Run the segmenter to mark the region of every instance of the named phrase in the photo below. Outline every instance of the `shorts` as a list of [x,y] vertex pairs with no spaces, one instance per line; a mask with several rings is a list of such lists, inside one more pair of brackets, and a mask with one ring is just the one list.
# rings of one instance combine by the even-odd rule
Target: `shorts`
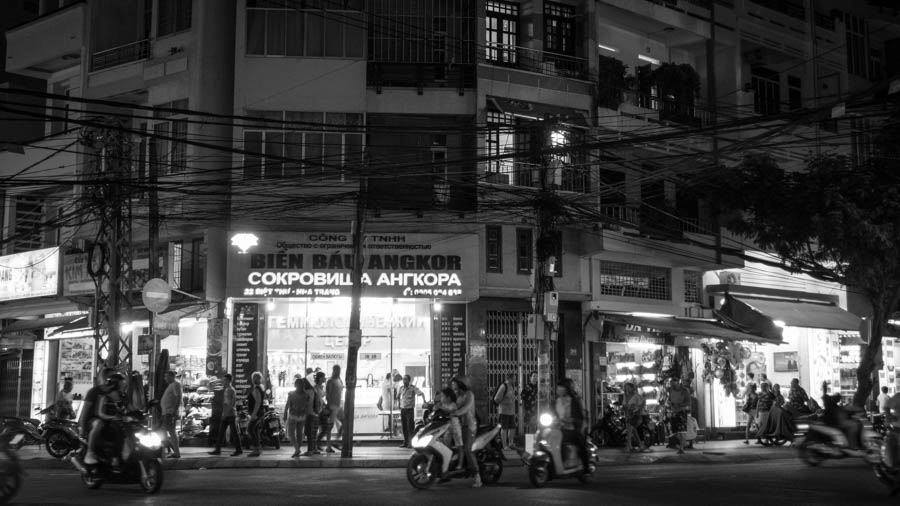
[[502,429],[512,429],[516,428],[516,424],[515,415],[507,414],[499,414],[499,422]]
[[687,432],[687,423],[688,411],[682,411],[681,412],[673,413],[670,419],[671,431],[674,433],[682,433]]
[[333,408],[329,408],[329,413],[327,421],[328,424],[333,426],[336,420],[341,421],[343,417],[343,408],[339,406]]

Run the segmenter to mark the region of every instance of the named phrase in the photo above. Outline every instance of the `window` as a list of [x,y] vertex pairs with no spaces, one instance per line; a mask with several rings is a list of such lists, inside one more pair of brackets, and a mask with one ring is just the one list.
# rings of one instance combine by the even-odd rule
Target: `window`
[[493,273],[502,273],[502,226],[496,225],[488,225],[486,228],[486,238],[485,242],[486,250],[486,271]]
[[517,273],[522,274],[531,274],[533,267],[533,237],[531,228],[517,228],[516,233],[516,247]]
[[563,235],[561,231],[558,231],[553,233],[551,237],[553,242],[552,245],[551,255],[555,258],[555,262],[553,265],[553,277],[563,277]]
[[456,65],[467,65],[475,63],[476,27],[479,16],[475,8],[477,2],[466,0],[418,0],[409,2],[389,1],[379,1],[369,2],[367,11],[368,27],[366,34],[368,38],[368,61],[393,64],[408,63],[441,65],[450,62]]
[[433,185],[434,203],[437,205],[445,205],[449,203],[450,195],[450,179],[446,163],[447,155],[447,136],[444,134],[436,134],[432,136],[431,157],[431,161],[433,180]]
[[157,38],[184,30],[191,29],[192,4],[193,0],[158,0],[158,15]]
[[177,109],[184,110],[188,108],[187,98],[175,101],[157,105],[152,126],[153,134],[148,143],[148,158],[151,166],[151,170],[155,170],[158,176],[162,176],[185,172],[187,168],[187,155],[188,121],[177,113],[164,109]]
[[755,66],[751,70],[751,87],[754,92],[754,113],[767,115],[780,113],[780,89],[779,76],[778,72],[762,67]]
[[[69,127],[68,122],[70,115],[70,104],[68,100],[62,99],[51,99],[51,109],[49,113],[53,118],[50,122],[50,135],[54,135],[65,131]],[[52,86],[52,93],[59,95],[71,96],[71,91],[66,83],[54,83]]]
[[575,40],[574,25],[575,11],[573,7],[566,5],[547,1],[544,5],[544,22],[545,34],[544,47],[545,51],[568,55],[575,55]]
[[689,303],[701,303],[702,297],[702,273],[698,271],[686,270],[684,272],[684,302]]
[[517,64],[518,28],[519,6],[513,3],[488,0],[486,7],[486,60],[495,64],[504,65],[513,65]]
[[556,129],[550,132],[550,148],[570,148],[565,151],[555,152],[549,156],[553,169],[548,182],[562,190],[585,193],[589,190],[588,170],[577,163],[580,158],[577,154],[576,147],[581,145],[581,135],[573,131],[562,129]]
[[844,21],[846,28],[846,38],[847,62],[848,72],[854,75],[862,77],[867,77],[867,66],[868,64],[866,42],[867,30],[865,20],[849,13],[844,13]]
[[787,76],[788,92],[788,106],[790,111],[795,111],[802,108],[802,93],[801,78],[794,76]]
[[363,160],[363,115],[355,113],[335,113],[280,111],[247,111],[247,115],[265,120],[244,129],[244,177],[249,180],[256,179],[313,177],[346,182]]
[[601,294],[615,296],[659,300],[671,300],[671,278],[669,268],[607,261],[600,261],[600,284]]
[[487,153],[489,160],[487,164],[487,171],[490,175],[489,182],[515,184],[515,164],[513,158],[504,156],[516,152],[515,131],[515,123],[514,118],[511,114],[488,111],[486,118],[488,127],[485,141]]
[[13,235],[11,239],[11,253],[24,252],[44,248],[44,234],[46,206],[45,198],[38,196],[19,195],[12,198],[14,209],[14,215]]
[[865,165],[873,154],[871,124],[869,120],[862,118],[851,118],[851,161],[853,168],[857,169]]
[[362,57],[365,41],[365,20],[361,12],[364,0],[319,0],[315,1],[297,0],[247,0],[247,39],[246,54],[266,56],[297,56]]

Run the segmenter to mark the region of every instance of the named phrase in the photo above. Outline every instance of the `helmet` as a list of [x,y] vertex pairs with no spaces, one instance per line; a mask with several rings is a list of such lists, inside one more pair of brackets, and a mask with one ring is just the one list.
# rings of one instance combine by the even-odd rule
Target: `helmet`
[[106,384],[109,385],[114,385],[118,383],[120,381],[125,379],[125,376],[118,372],[116,372],[109,375],[106,380]]

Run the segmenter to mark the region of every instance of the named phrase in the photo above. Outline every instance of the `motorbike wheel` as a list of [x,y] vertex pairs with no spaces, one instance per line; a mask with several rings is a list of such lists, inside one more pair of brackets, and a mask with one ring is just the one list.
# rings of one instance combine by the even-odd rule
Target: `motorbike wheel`
[[800,459],[809,465],[815,467],[820,465],[826,458],[819,452],[811,448],[808,442],[804,441],[798,448]]
[[72,450],[72,446],[67,436],[63,433],[59,431],[52,431],[46,436],[45,445],[47,452],[53,457],[59,459],[63,458]]
[[87,488],[92,490],[100,488],[103,484],[103,479],[94,475],[90,473],[81,473],[81,479],[84,484]]
[[543,488],[549,480],[549,470],[546,463],[538,463],[540,464],[535,464],[529,467],[529,479],[533,486],[537,488]]
[[421,489],[428,489],[435,481],[437,477],[437,473],[429,464],[428,456],[418,453],[409,458],[406,472],[408,481],[414,488]]
[[278,434],[273,434],[271,438],[273,442],[273,445],[275,448],[277,450],[281,448],[281,443],[280,439],[281,439]]
[[481,479],[483,483],[489,485],[498,482],[503,472],[503,462],[499,455],[492,452],[487,454],[483,460],[479,463]]
[[0,476],[0,504],[4,504],[12,500],[16,495],[21,486],[22,481],[21,472],[13,472],[11,473]]
[[155,459],[149,459],[143,462],[146,470],[146,476],[142,476],[140,482],[140,486],[146,493],[151,494],[155,493],[162,487],[164,476],[162,467],[159,461]]

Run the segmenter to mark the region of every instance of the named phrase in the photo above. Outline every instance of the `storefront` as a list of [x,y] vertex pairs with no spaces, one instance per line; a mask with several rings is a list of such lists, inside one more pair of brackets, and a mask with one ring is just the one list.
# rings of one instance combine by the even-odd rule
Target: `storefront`
[[[410,374],[413,383],[431,397],[435,384],[443,384],[451,370],[454,374],[464,367],[466,336],[466,303],[478,297],[477,235],[369,233],[365,237],[354,428],[358,434],[382,432],[397,409],[391,402],[378,400],[386,395],[392,398],[396,375]],[[299,232],[262,234],[234,234],[228,257],[228,285],[232,336],[228,362],[239,392],[248,388],[252,372],[264,372],[276,406],[282,406],[297,376],[305,376],[308,370],[320,370],[330,377],[333,366],[339,365],[345,377],[350,331],[350,269],[352,262],[350,234]]]

